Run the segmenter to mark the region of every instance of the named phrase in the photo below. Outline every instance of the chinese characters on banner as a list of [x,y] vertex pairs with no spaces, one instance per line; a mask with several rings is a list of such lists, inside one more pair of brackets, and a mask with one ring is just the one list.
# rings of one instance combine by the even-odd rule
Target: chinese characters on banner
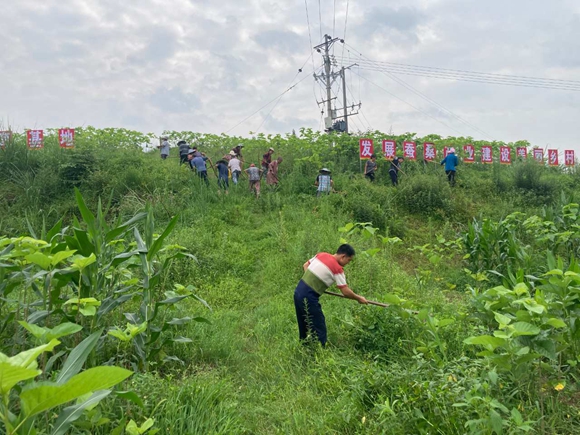
[[385,159],[389,160],[393,160],[395,158],[396,152],[396,142],[393,140],[383,140],[382,142],[383,152]]
[[574,154],[574,150],[565,150],[565,165],[568,166],[573,166],[575,162]]
[[543,150],[540,148],[534,148],[533,151],[533,157],[536,161],[541,162],[543,162],[544,158],[543,154]]
[[466,163],[474,163],[475,161],[475,149],[473,145],[464,145],[463,149],[464,151],[465,156],[463,160]]
[[43,130],[28,130],[27,133],[27,145],[29,149],[42,149],[44,146]]
[[553,166],[557,166],[559,165],[558,160],[558,150],[556,149],[548,149],[548,165]]
[[500,149],[500,164],[511,164],[511,147],[501,146]]
[[66,128],[64,129],[59,129],[58,132],[58,136],[59,144],[61,148],[72,148],[74,147],[74,143],[75,129]]
[[516,150],[516,155],[521,158],[526,159],[527,157],[527,148],[525,147],[517,147]]
[[1,149],[5,149],[6,146],[10,140],[12,136],[12,132],[10,131],[0,131],[0,147]]
[[359,158],[362,159],[369,159],[373,153],[374,152],[373,145],[373,140],[371,139],[360,139],[359,142]]
[[424,160],[428,161],[432,161],[435,160],[436,156],[436,149],[434,144],[432,143],[426,143],[428,142],[424,143],[423,152],[423,156]]
[[490,145],[486,145],[481,147],[481,162],[486,164],[491,163],[493,162],[492,157],[492,148]]
[[406,159],[415,161],[417,157],[416,148],[416,143],[411,141],[407,141],[403,142],[403,157]]

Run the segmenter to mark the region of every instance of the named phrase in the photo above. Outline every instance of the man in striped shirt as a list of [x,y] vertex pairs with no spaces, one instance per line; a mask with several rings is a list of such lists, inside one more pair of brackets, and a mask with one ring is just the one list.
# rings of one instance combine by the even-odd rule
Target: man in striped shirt
[[319,253],[314,257],[306,262],[303,267],[305,273],[295,289],[294,300],[298,324],[300,340],[305,340],[309,332],[314,334],[324,347],[327,340],[327,333],[325,319],[318,299],[331,285],[335,284],[346,298],[357,300],[361,304],[368,304],[367,299],[355,293],[348,287],[343,269],[353,258],[355,254],[354,248],[347,244],[342,244],[334,255],[325,252]]

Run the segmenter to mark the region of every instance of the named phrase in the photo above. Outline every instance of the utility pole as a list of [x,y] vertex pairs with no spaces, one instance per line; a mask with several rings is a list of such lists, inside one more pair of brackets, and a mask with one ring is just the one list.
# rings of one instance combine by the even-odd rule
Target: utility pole
[[343,99],[344,116],[345,128],[345,133],[348,134],[348,118],[347,107],[346,86],[346,82],[345,67],[343,66],[341,70],[342,81]]
[[[324,42],[314,47],[318,53],[322,54],[324,65],[324,72],[320,74],[313,74],[315,80],[319,80],[324,84],[326,91],[326,100],[318,102],[319,105],[326,103],[327,116],[325,118],[325,128],[328,132],[333,131],[333,121],[341,117],[335,115],[339,109],[332,111],[332,100],[337,99],[331,96],[333,84],[338,77],[342,78],[343,97],[344,125],[344,132],[348,133],[348,117],[359,113],[348,113],[348,109],[346,95],[346,70],[351,68],[353,65],[347,67],[343,67],[336,73],[332,71],[332,68],[334,58],[331,59],[330,50],[333,44],[338,41],[344,43],[344,39],[334,38],[328,35],[324,35]],[[359,109],[361,105],[360,101],[358,105],[352,104],[350,108],[352,111],[357,105]],[[343,131],[341,127],[338,131]],[[336,61],[334,63],[336,66]]]

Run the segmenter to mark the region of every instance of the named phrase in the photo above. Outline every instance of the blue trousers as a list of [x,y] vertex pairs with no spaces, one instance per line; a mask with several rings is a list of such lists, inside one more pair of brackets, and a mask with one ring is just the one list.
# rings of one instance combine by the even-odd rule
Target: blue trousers
[[327,332],[325,318],[319,300],[320,295],[301,280],[296,287],[294,294],[294,301],[298,325],[300,340],[305,340],[309,333],[315,334],[319,342],[325,347],[327,340]]

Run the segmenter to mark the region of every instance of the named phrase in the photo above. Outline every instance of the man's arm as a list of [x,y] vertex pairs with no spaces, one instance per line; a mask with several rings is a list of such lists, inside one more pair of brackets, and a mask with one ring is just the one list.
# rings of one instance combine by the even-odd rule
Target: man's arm
[[308,268],[310,264],[310,260],[306,261],[303,265],[303,269],[305,272]]
[[343,295],[344,297],[355,300],[361,304],[368,304],[368,301],[364,297],[359,295],[355,293],[347,286],[340,286],[339,289]]

